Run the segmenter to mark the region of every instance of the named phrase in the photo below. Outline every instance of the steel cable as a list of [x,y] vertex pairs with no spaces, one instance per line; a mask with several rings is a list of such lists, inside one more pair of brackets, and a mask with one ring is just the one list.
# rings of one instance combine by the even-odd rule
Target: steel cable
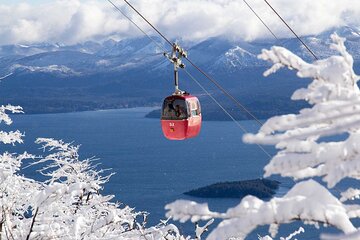
[[315,59],[316,60],[318,60],[318,58],[315,54],[295,32],[287,23],[274,8],[270,4],[267,0],[264,0],[265,2],[272,10],[281,20],[287,27],[296,37],[302,44],[310,53]]

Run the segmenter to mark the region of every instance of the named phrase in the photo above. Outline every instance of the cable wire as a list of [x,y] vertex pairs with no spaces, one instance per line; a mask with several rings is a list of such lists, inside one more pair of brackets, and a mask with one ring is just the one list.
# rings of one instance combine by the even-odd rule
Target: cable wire
[[280,40],[277,37],[270,28],[255,11],[248,3],[246,0],[243,0],[243,1],[250,9],[261,22],[273,36],[276,40]]
[[248,114],[261,126],[264,124],[255,116],[242,104],[233,96],[226,90],[214,79],[210,76],[204,71],[194,63],[187,57],[184,58],[195,68],[209,80],[220,90],[227,96],[239,107]]
[[[184,58],[196,69],[209,80],[234,102],[253,118],[261,127],[264,124],[258,119],[243,105],[235,98],[220,85],[216,80],[211,77],[204,71],[194,63],[187,57]],[[223,110],[236,124],[245,134],[249,132],[243,127],[242,127],[236,119],[207,91],[187,70],[183,69],[188,76],[195,81],[204,92]],[[115,8],[131,22],[144,34],[152,41],[155,43],[166,52],[164,48],[161,46],[144,31],[133,21],[122,11],[110,0],[108,0]],[[127,4],[143,18],[155,31],[159,33],[162,38],[172,46],[172,43],[159,31],[140,13],[129,3],[125,0],[124,0]],[[269,158],[273,158],[260,144],[256,144]]]
[[[261,126],[264,124],[258,119],[243,105],[235,98],[220,85],[216,80],[211,77],[204,71],[200,68],[187,57],[184,58],[195,68],[209,80],[214,84],[226,95],[233,101],[242,109],[247,113]],[[239,123],[204,87],[185,69],[183,69],[188,76],[217,104],[245,134],[249,132],[242,126]],[[152,38],[144,31],[122,11],[110,0],[107,0],[145,35],[153,42],[165,52],[167,51],[158,43]],[[127,4],[137,13],[171,46],[174,45],[156,28],[139,12],[126,0],[122,0]],[[317,57],[310,49],[298,36],[285,21],[267,1],[268,0],[264,0],[278,16],[286,25],[313,56],[317,61],[318,59]],[[262,20],[245,0],[243,0],[265,26],[278,41],[278,38],[273,33],[270,29]],[[256,144],[271,160],[272,157],[261,145]],[[291,179],[295,184],[295,182],[291,177]]]
[[126,4],[132,8],[137,14],[141,16],[143,20],[147,22],[163,39],[171,46],[173,45],[172,42],[167,39],[161,32],[146,19],[141,13],[126,0],[123,0]]
[[272,10],[281,20],[288,28],[296,37],[302,44],[311,54],[315,59],[316,60],[318,60],[318,58],[315,54],[302,40],[295,32],[287,23],[279,14],[269,3],[267,0],[264,0],[265,2]]
[[166,49],[161,45],[157,42],[149,35],[143,30],[142,30],[138,24],[137,24],[118,7],[110,0],[107,0],[110,4],[114,6],[123,16],[127,18],[130,22],[136,26],[139,31],[140,31],[154,43],[162,50],[165,52],[166,52]]
[[[242,104],[233,96],[226,90],[213,78],[209,75],[203,70],[199,67],[187,57],[184,58],[203,75],[209,80],[220,90],[233,101],[233,102],[250,116],[261,126],[264,124],[255,116]],[[141,16],[144,21],[145,21],[170,45],[173,46],[173,45],[161,32],[144,17],[139,11],[126,0],[123,0],[126,4],[130,6],[135,12]],[[113,5],[127,18],[133,23],[135,24],[128,16],[111,2],[111,0],[107,0]],[[146,35],[153,41],[154,41],[151,37],[146,34],[138,25],[136,25],[139,30]]]
[[[207,91],[197,79],[185,69],[183,69],[186,74],[205,92],[219,107],[223,110],[238,127],[245,133],[249,133],[231,114],[231,113],[224,108],[210,93],[211,92]],[[256,145],[271,159],[272,157],[261,145],[257,144]]]

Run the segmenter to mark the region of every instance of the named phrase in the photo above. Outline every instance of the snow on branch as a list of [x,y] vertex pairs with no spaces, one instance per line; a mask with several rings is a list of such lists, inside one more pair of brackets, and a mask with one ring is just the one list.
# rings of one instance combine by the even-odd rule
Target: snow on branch
[[[312,80],[306,88],[296,90],[292,96],[292,100],[306,100],[312,107],[303,109],[298,113],[273,117],[267,120],[256,134],[249,133],[244,135],[243,139],[245,143],[274,145],[278,150],[276,154],[265,167],[265,177],[277,174],[297,180],[307,180],[295,184],[289,192],[281,198],[274,198],[266,202],[251,196],[245,197],[238,206],[229,209],[224,213],[211,212],[206,204],[198,204],[194,202],[180,200],[167,205],[167,216],[172,216],[175,220],[186,221],[208,220],[212,218],[218,218],[223,220],[210,234],[208,239],[243,239],[259,225],[270,225],[269,230],[273,236],[277,233],[278,225],[298,220],[308,223],[330,225],[339,229],[349,236],[357,230],[349,219],[358,219],[360,215],[360,205],[346,205],[347,200],[359,197],[359,190],[349,189],[342,194],[341,201],[327,189],[333,187],[346,178],[351,178],[356,181],[360,181],[360,93],[357,83],[360,79],[353,70],[354,58],[347,52],[344,39],[333,33],[330,48],[337,51],[338,55],[308,63],[285,48],[279,47],[273,47],[269,50],[263,50],[258,57],[273,63],[272,67],[263,74],[266,76],[285,67],[296,71],[298,77]],[[321,177],[326,184],[327,188],[317,182],[308,178]]]
[[[15,130],[17,131],[12,131],[8,132],[0,131],[0,142],[1,142],[5,144],[10,144],[14,145],[17,143],[23,143],[22,137],[25,135],[20,132],[21,131]],[[12,121],[7,112],[16,113],[23,113],[21,107],[19,106],[5,105],[7,106],[1,105],[0,108],[0,123],[3,122],[8,125],[12,124]]]
[[[32,207],[36,213],[33,217],[35,223],[31,229],[32,238],[41,237],[48,239],[63,238],[64,235],[66,239],[141,239],[142,235],[145,239],[162,239],[185,240],[174,225],[164,223],[150,228],[146,228],[146,219],[147,213],[141,212],[136,212],[131,208],[118,203],[111,202],[113,195],[104,196],[101,193],[103,186],[109,179],[111,174],[103,176],[104,171],[97,168],[98,166],[92,164],[92,159],[81,160],[78,153],[79,147],[62,141],[49,138],[38,138],[35,143],[42,144],[43,150],[49,154],[37,160],[33,165],[41,164],[40,172],[49,178],[34,199]],[[142,217],[142,222],[137,218]]]
[[[359,145],[360,139],[360,92],[357,84],[359,77],[353,72],[353,58],[346,50],[344,39],[334,34],[331,37],[333,42],[330,47],[338,51],[340,55],[334,56],[311,63],[307,63],[286,49],[279,47],[274,47],[269,50],[263,50],[259,58],[273,62],[274,66],[264,74],[274,72],[281,67],[286,67],[297,70],[297,76],[305,78],[312,78],[313,80],[307,88],[296,90],[291,98],[295,100],[302,99],[314,105],[310,108],[301,110],[298,114],[291,114],[274,117],[266,121],[257,134],[245,134],[243,140],[248,143],[265,144],[275,145],[280,150],[265,168],[265,177],[275,174],[296,179],[303,179],[320,175],[329,187],[333,187],[345,177],[360,179]],[[349,136],[343,141],[331,142],[322,140],[322,137],[337,136],[346,134]]]
[[294,237],[300,234],[305,232],[304,228],[300,227],[298,230],[290,234],[288,237],[284,238],[280,238],[280,240],[290,240]]
[[34,156],[30,154],[26,153],[26,152],[20,155],[11,154],[7,152],[6,152],[0,155],[0,182],[3,181],[9,176],[14,174],[19,171],[21,166],[21,162],[25,159],[34,159]]
[[[134,209],[120,203],[110,201],[114,196],[100,194],[105,184],[113,174],[105,174],[106,170],[99,169],[93,158],[82,160],[79,156],[79,146],[49,138],[37,138],[36,143],[41,144],[45,155],[36,157],[27,153],[17,154],[5,152],[0,155],[0,239],[17,239],[21,240],[40,239],[119,239],[123,240],[138,239],[185,240],[175,225],[164,222],[156,226],[148,228],[146,226],[146,219],[147,213],[134,211]],[[39,167],[38,171],[47,178],[43,181],[37,181],[21,175],[22,160],[33,158],[32,167]],[[17,130],[9,132],[0,131],[0,142],[8,144],[24,143],[21,139],[24,135]],[[12,121],[7,112],[18,113],[22,112],[22,107],[0,106],[0,121],[10,125]]]
[[200,220],[209,220],[213,218],[226,218],[225,214],[221,214],[216,212],[209,211],[208,204],[206,203],[199,204],[195,202],[186,200],[176,200],[176,201],[165,206],[165,210],[169,210],[166,214],[167,217],[170,217],[175,220],[179,220],[181,222],[185,222],[191,219],[192,222],[197,222]]
[[[113,196],[100,194],[103,186],[109,179],[111,174],[103,176],[104,171],[93,165],[91,159],[80,160],[78,152],[79,147],[59,140],[44,138],[39,138],[36,142],[41,145],[48,155],[36,157],[26,153],[19,155],[6,152],[0,155],[0,236],[6,239],[98,239],[121,239],[125,240],[136,239],[185,240],[175,225],[164,222],[156,226],[148,228],[145,226],[147,213],[134,211],[134,209],[120,203],[112,202]],[[42,182],[33,180],[20,175],[21,163],[24,158],[33,158],[34,162],[31,166],[40,166],[40,171],[49,179]]]
[[103,170],[96,170],[97,166],[92,164],[93,159],[80,160],[78,152],[80,146],[74,146],[69,143],[65,143],[60,140],[56,140],[49,138],[38,138],[35,143],[42,144],[43,151],[47,150],[51,153],[40,160],[37,161],[33,164],[39,164],[48,163],[39,170],[45,176],[50,177],[49,183],[61,180],[71,183],[82,182],[88,183],[88,186],[96,191],[100,190],[100,185],[105,183],[108,181],[112,174],[104,176],[100,175],[105,171]]
[[24,134],[17,130],[15,132],[13,131],[8,132],[0,131],[0,142],[4,143],[5,144],[13,144],[13,145],[17,143],[23,143],[22,136],[23,138]]
[[[284,237],[280,237],[280,240],[289,240],[294,239],[292,238],[300,234],[305,232],[304,228],[300,227],[299,229],[295,231],[285,238]],[[267,235],[267,236],[262,237],[260,236],[259,235],[258,240],[273,240],[273,238],[271,238],[271,237]]]
[[200,220],[208,220],[212,218],[217,218],[224,219],[218,226],[209,236],[208,240],[235,238],[238,239],[243,239],[258,226],[264,225],[288,223],[296,220],[300,220],[308,222],[318,222],[333,226],[347,233],[352,232],[356,230],[349,219],[346,208],[339,200],[328,192],[328,190],[315,181],[310,180],[296,184],[283,198],[272,198],[269,202],[265,202],[253,196],[248,196],[244,198],[238,206],[228,209],[226,213],[220,213],[209,211],[207,204],[198,204],[191,201],[179,200],[165,206],[168,211],[166,215],[182,222],[189,220],[193,222]]
[[[340,37],[336,34],[332,34],[331,37],[333,42],[329,47],[339,52],[340,56],[332,56],[326,59],[316,61],[311,64],[306,62],[285,48],[279,47],[272,47],[271,50],[263,50],[258,58],[268,61],[270,61],[274,63],[273,67],[266,71],[263,75],[267,76],[272,73],[274,73],[281,68],[284,67],[297,70],[297,76],[303,78],[314,78],[312,79],[323,81],[323,85],[326,83],[335,84],[340,87],[359,90],[355,83],[360,79],[353,71],[353,64],[354,62],[352,57],[346,50],[344,43],[345,39]],[[316,97],[308,100],[311,102],[318,102],[311,100],[322,99]],[[322,94],[321,96],[326,96]]]
[[340,201],[344,202],[348,200],[351,200],[360,199],[360,189],[349,188],[347,191],[341,193],[341,196]]
[[7,106],[1,105],[0,108],[0,124],[3,120],[7,125],[10,125],[12,122],[11,118],[9,116],[6,112],[8,111],[12,113],[23,113],[22,109],[23,108],[19,106],[5,105]]

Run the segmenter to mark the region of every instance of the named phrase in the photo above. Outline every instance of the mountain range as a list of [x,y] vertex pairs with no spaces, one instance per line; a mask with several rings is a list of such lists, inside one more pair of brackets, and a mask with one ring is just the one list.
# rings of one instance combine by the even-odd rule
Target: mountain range
[[[111,39],[101,42],[90,41],[70,46],[59,43],[47,43],[27,45],[10,45],[0,46],[0,90],[1,102],[23,106],[26,113],[41,113],[64,112],[141,106],[160,106],[163,98],[173,93],[173,68],[163,54],[162,50],[149,39],[144,37],[116,41]],[[267,49],[274,45],[286,47],[307,61],[313,61],[312,57],[297,39],[267,39],[250,42],[229,40],[223,37],[217,37],[198,42],[183,42],[182,46],[187,49],[190,59],[216,79],[223,87],[227,89],[259,118],[266,118],[272,115],[293,112],[307,105],[302,102],[290,102],[290,96],[294,90],[307,84],[308,80],[298,79],[294,73],[284,69],[278,74],[265,78],[261,74],[271,65],[257,58],[262,49]],[[347,39],[346,46],[355,59],[355,72],[360,71],[360,29],[356,27],[343,27],[324,32],[315,36],[307,36],[302,38],[320,59],[335,54],[333,50],[329,49],[330,35],[334,32]],[[180,72],[180,88],[196,94],[202,103],[205,119],[226,119],[226,116],[219,113],[219,109],[203,91],[182,72]],[[228,100],[209,82],[185,61],[188,71],[196,77],[206,89],[234,114],[237,112],[234,105]],[[170,51],[169,47],[159,38],[153,36],[153,39]],[[248,119],[247,115],[241,112],[236,116],[241,119]]]

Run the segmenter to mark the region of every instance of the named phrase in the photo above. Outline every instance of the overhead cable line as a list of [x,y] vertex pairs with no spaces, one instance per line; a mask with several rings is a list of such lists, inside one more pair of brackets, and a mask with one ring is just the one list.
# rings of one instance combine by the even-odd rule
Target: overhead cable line
[[[194,63],[186,56],[183,57],[195,68],[203,75],[214,84],[227,96],[247,113],[261,126],[264,124],[258,119],[243,105],[235,98],[229,93],[214,79]],[[198,80],[190,74],[187,70],[183,68],[186,74],[205,92],[235,123],[244,133],[249,133],[220,103],[204,88]],[[158,30],[139,12],[126,0],[123,1],[126,3],[137,13],[171,46],[173,47],[173,44]],[[111,2],[111,0],[107,0],[113,5],[127,18],[134,24],[136,25],[139,30],[147,36],[154,42],[158,45],[158,43],[154,40],[147,34],[137,25],[122,11]],[[261,145],[256,144],[271,160],[272,157]],[[278,38],[274,34],[273,35],[277,40]],[[269,27],[268,30],[272,33]],[[267,25],[264,23],[265,27]],[[313,56],[317,59],[315,55]],[[296,181],[290,179],[294,182]],[[160,48],[164,49],[163,47]]]
[[280,40],[277,37],[270,28],[262,19],[255,11],[248,3],[246,0],[243,0],[243,1],[255,15],[267,29],[273,36],[276,40]]
[[[263,125],[261,121],[254,116],[250,111],[235,98],[229,93],[216,81],[194,63],[186,56],[185,59],[187,59],[191,65],[195,68],[208,79],[214,84],[225,94],[240,107],[247,113],[261,126]],[[249,133],[221,104],[202,86],[200,82],[195,79],[188,71],[183,68],[186,74],[204,91],[235,123],[244,133]],[[131,22],[144,34],[152,41],[161,48],[165,51],[165,49],[160,45],[144,31],[122,11],[110,0],[108,0],[115,8]],[[142,15],[129,3],[125,0],[123,0],[143,18],[155,31],[159,33],[162,38],[172,46],[171,42],[159,31]],[[273,158],[260,144],[256,144],[269,158]]]
[[184,71],[199,87],[215,102],[229,117],[244,133],[248,133],[248,131],[233,117],[231,113],[226,110],[225,107],[224,107],[211,95],[209,91],[208,92],[197,79],[185,69],[184,70]]
[[118,7],[110,0],[107,1],[112,5],[125,17],[134,25],[136,26],[139,31],[140,31],[154,43],[162,50],[165,52],[166,52],[166,49],[152,38],[152,37],[143,30],[142,29],[138,24],[137,24],[129,17]]
[[[232,115],[229,111],[228,111],[212,96],[209,91],[208,92],[197,79],[185,69],[183,69],[186,74],[205,92],[219,107],[223,110],[225,114],[227,114],[232,121],[245,133],[249,133]],[[272,156],[260,145],[256,143],[257,146],[270,158],[272,158]]]
[[[250,116],[261,126],[264,124],[255,116],[242,104],[233,96],[218,83],[215,79],[211,77],[203,70],[193,62],[186,56],[184,58],[195,68],[203,75],[215,85],[221,91],[227,96],[238,106]],[[126,4],[130,6],[133,10],[141,16],[143,20],[147,22],[170,46],[174,46],[173,45],[169,39],[168,39],[153,25],[133,6],[126,0],[123,0]],[[123,12],[120,13],[124,14]]]
[[265,2],[272,10],[281,20],[288,28],[296,37],[302,44],[311,54],[317,61],[318,59],[318,58],[315,54],[295,32],[287,23],[280,15],[270,4],[267,0],[264,0]]
[[141,13],[126,0],[123,1],[132,8],[138,15],[142,17],[142,19],[148,23],[167,43],[169,43],[170,46],[173,46],[173,43],[166,38],[158,29],[157,31],[157,28],[150,23]]
[[209,80],[220,90],[227,96],[239,107],[248,114],[261,126],[264,124],[255,116],[242,104],[233,96],[226,90],[214,79],[199,67],[194,63],[187,57],[184,58],[195,68]]

